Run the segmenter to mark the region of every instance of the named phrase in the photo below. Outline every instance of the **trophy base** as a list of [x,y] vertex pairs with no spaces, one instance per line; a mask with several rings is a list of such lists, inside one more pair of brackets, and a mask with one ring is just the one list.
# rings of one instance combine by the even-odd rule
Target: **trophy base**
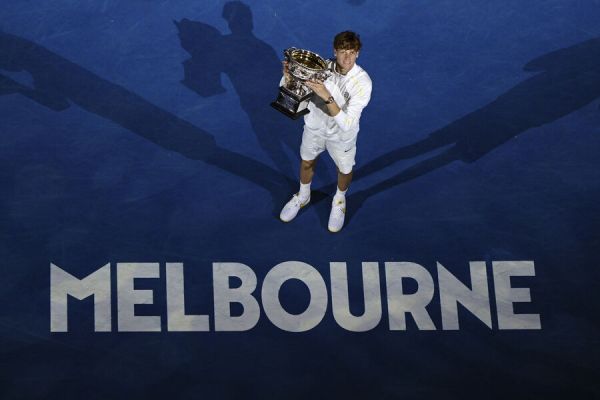
[[296,120],[301,117],[309,113],[310,112],[307,108],[298,112],[294,112],[289,110],[278,103],[277,102],[273,102],[269,104],[275,109],[279,111],[288,117],[294,120]]
[[295,120],[304,115],[309,114],[308,105],[313,93],[311,92],[303,96],[299,96],[285,87],[280,87],[279,93],[277,99],[271,103],[271,106],[293,120]]

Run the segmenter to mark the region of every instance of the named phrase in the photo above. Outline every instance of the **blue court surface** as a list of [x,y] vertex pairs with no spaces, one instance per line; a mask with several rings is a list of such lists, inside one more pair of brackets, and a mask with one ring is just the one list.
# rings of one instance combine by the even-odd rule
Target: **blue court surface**
[[[180,0],[22,0],[2,3],[0,22],[0,399],[355,399],[600,399],[600,300],[598,252],[600,245],[600,6],[599,0],[464,0],[200,1]],[[363,45],[358,62],[374,81],[372,99],[362,116],[353,182],[348,193],[344,230],[332,235],[326,228],[336,177],[334,164],[325,153],[319,160],[312,188],[312,201],[293,222],[282,224],[277,215],[297,188],[302,120],[292,121],[268,105],[277,97],[284,48],[295,46],[332,58],[333,35],[346,29],[360,33]]]

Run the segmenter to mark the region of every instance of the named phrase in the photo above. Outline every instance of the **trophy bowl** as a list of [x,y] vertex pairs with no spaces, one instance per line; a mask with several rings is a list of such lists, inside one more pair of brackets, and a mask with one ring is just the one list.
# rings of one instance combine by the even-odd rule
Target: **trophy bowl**
[[288,62],[288,67],[290,74],[300,81],[304,81],[314,79],[322,81],[327,78],[327,62],[317,54],[308,50],[294,48],[290,48],[283,52]]
[[327,61],[317,54],[311,51],[292,47],[285,50],[284,55],[285,59],[288,63],[288,70],[290,78],[284,85],[279,88],[279,94],[276,100],[270,104],[271,106],[294,120],[308,113],[308,104],[314,93],[311,89],[304,84],[307,80],[315,80],[324,81],[330,76]]

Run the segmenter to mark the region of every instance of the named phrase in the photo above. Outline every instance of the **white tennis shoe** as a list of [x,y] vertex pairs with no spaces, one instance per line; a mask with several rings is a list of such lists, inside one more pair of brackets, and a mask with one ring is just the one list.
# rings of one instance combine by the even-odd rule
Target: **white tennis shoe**
[[295,218],[301,208],[307,205],[310,201],[310,194],[307,199],[303,201],[298,195],[298,193],[293,195],[291,200],[287,202],[280,213],[280,217],[281,221],[285,222],[289,222]]
[[346,202],[345,198],[336,198],[334,197],[328,223],[328,230],[333,233],[339,232],[342,228],[344,223],[346,210]]

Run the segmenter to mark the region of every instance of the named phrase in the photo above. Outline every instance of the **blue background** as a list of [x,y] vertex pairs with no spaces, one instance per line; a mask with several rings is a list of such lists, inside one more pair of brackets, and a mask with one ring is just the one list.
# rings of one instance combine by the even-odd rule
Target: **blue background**
[[[223,1],[158,1],[25,0],[4,3],[0,12],[0,341],[0,394],[2,398],[322,398],[536,398],[549,397],[592,398],[598,395],[598,275],[600,167],[600,1],[555,0],[425,1],[249,1],[233,5],[226,21]],[[211,262],[232,260],[250,265],[260,279],[278,262],[297,259],[314,265],[328,281],[329,261],[348,261],[353,311],[361,313],[360,261],[389,261],[418,261],[435,276],[436,260],[468,283],[468,260],[534,260],[537,276],[515,280],[515,286],[531,287],[532,303],[517,305],[517,312],[541,314],[542,331],[492,331],[463,309],[460,313],[461,331],[421,332],[411,320],[407,332],[389,332],[386,313],[376,330],[358,334],[338,328],[329,311],[322,323],[308,333],[292,334],[277,329],[263,315],[257,327],[246,333],[93,334],[92,299],[69,303],[71,334],[49,334],[49,266],[51,262],[81,278],[109,262],[185,262],[188,312],[202,314],[212,311]],[[348,28],[360,32],[364,47],[358,60],[373,79],[373,97],[361,120],[355,180],[349,192],[347,226],[332,236],[326,227],[335,176],[332,162],[322,156],[313,186],[313,203],[291,224],[281,224],[276,215],[296,187],[301,122],[292,122],[267,106],[276,97],[282,51],[291,45],[331,56],[333,35]],[[289,311],[301,312],[308,302],[306,287],[290,282],[280,295]],[[157,304],[141,311],[164,316],[164,281],[145,281],[139,287],[154,288]],[[439,296],[428,309],[440,330]]]

